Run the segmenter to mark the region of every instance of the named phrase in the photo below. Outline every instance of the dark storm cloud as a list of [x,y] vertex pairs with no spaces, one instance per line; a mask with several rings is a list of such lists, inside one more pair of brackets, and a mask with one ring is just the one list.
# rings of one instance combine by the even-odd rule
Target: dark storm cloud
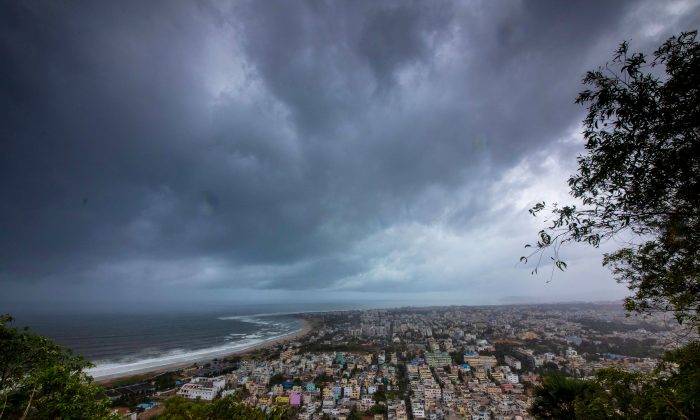
[[[9,300],[21,293],[42,294],[46,283],[68,295],[89,284],[120,291],[134,284],[202,286],[212,290],[239,288],[373,290],[378,283],[418,291],[420,278],[441,275],[445,285],[463,278],[466,270],[487,272],[486,266],[464,265],[443,246],[460,244],[496,215],[508,217],[515,209],[494,210],[504,198],[492,192],[502,176],[532,154],[555,155],[579,120],[581,110],[572,104],[584,71],[605,61],[616,43],[636,36],[645,49],[680,29],[673,25],[697,25],[697,6],[683,3],[597,2],[460,3],[450,2],[268,2],[253,1],[228,4],[154,2],[4,3],[0,15],[0,136],[0,278]],[[496,244],[518,234],[498,228],[497,236],[483,236]],[[451,267],[445,274],[430,264]],[[453,258],[430,258],[431,251]]]

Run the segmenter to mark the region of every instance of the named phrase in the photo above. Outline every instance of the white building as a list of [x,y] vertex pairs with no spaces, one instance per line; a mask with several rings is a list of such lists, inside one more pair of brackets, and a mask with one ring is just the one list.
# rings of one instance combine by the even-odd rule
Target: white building
[[199,377],[193,378],[191,382],[183,385],[177,394],[189,399],[194,399],[198,398],[210,401],[214,399],[221,390],[225,387],[226,381],[226,377],[224,376],[212,377],[214,378]]
[[514,369],[518,370],[522,370],[522,365],[520,361],[516,358],[506,355],[505,357],[505,361],[508,365]]
[[509,382],[513,384],[517,384],[519,382],[519,378],[517,374],[512,373],[508,373],[507,375],[506,373],[505,379]]
[[411,402],[411,410],[414,418],[419,419],[425,418],[425,408],[423,404],[417,401],[413,400]]
[[228,389],[230,390],[225,390],[221,392],[221,397],[223,398],[230,395],[234,395],[236,392],[236,390],[234,389]]

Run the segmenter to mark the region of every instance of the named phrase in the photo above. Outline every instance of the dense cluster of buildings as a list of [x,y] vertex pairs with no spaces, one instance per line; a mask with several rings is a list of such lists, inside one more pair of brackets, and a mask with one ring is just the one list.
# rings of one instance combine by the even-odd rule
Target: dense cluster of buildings
[[653,336],[652,348],[660,353],[672,331],[659,320],[636,320],[628,318],[616,307],[583,305],[564,307],[411,308],[318,314],[312,317],[317,326],[312,334],[297,342],[284,345],[265,357],[246,357],[234,363],[218,361],[227,367],[225,374],[217,374],[216,366],[208,368],[205,376],[186,377],[176,393],[187,398],[207,400],[232,394],[245,403],[269,412],[282,405],[300,419],[348,419],[363,415],[380,419],[526,419],[533,389],[539,382],[541,374],[554,370],[582,378],[601,368],[615,366],[630,370],[647,371],[655,368],[656,358],[609,352],[591,353],[590,349],[638,349],[624,340],[648,341]]

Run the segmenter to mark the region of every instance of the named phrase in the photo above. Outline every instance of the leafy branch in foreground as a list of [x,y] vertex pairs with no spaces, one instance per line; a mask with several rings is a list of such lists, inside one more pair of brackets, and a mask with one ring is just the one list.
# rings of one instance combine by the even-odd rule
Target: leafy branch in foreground
[[598,370],[593,380],[579,380],[557,376],[544,377],[543,384],[535,388],[534,399],[529,411],[536,419],[559,419],[563,418],[578,419],[663,419],[676,418],[685,419],[694,418],[695,413],[700,412],[700,346],[697,342],[666,355],[662,364],[652,373],[628,372],[614,368]]
[[576,102],[587,106],[587,114],[583,122],[586,153],[578,157],[578,171],[568,179],[570,193],[581,205],[548,206],[542,201],[529,210],[533,217],[547,211],[551,215],[548,226],[541,231],[531,254],[520,259],[525,262],[534,256],[539,257],[533,274],[542,263],[543,254],[549,253],[554,268],[565,269],[567,264],[560,258],[559,248],[566,243],[583,243],[598,247],[601,243],[619,235],[633,239],[629,245],[604,256],[603,264],[609,266],[618,282],[626,284],[633,293],[624,303],[628,311],[647,312],[662,311],[673,312],[678,321],[700,329],[700,162],[700,47],[694,30],[669,39],[649,57],[642,53],[631,53],[627,41],[621,44],[610,63],[585,75],[583,82],[588,88],[580,93]]
[[91,366],[89,362],[54,343],[49,339],[32,333],[26,328],[19,330],[10,325],[14,319],[8,315],[1,315],[0,323],[0,418],[104,419],[109,418],[119,418],[111,413],[111,402],[104,396],[102,387],[92,384],[92,379],[82,371]]

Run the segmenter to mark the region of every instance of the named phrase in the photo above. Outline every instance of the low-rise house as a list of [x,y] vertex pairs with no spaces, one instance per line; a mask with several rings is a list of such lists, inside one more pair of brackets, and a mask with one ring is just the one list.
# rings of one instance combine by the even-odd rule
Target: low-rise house
[[193,378],[191,382],[183,385],[177,394],[189,399],[195,399],[199,398],[205,400],[211,401],[217,396],[220,391],[224,389],[226,382],[226,376],[219,376],[213,378],[199,377]]

